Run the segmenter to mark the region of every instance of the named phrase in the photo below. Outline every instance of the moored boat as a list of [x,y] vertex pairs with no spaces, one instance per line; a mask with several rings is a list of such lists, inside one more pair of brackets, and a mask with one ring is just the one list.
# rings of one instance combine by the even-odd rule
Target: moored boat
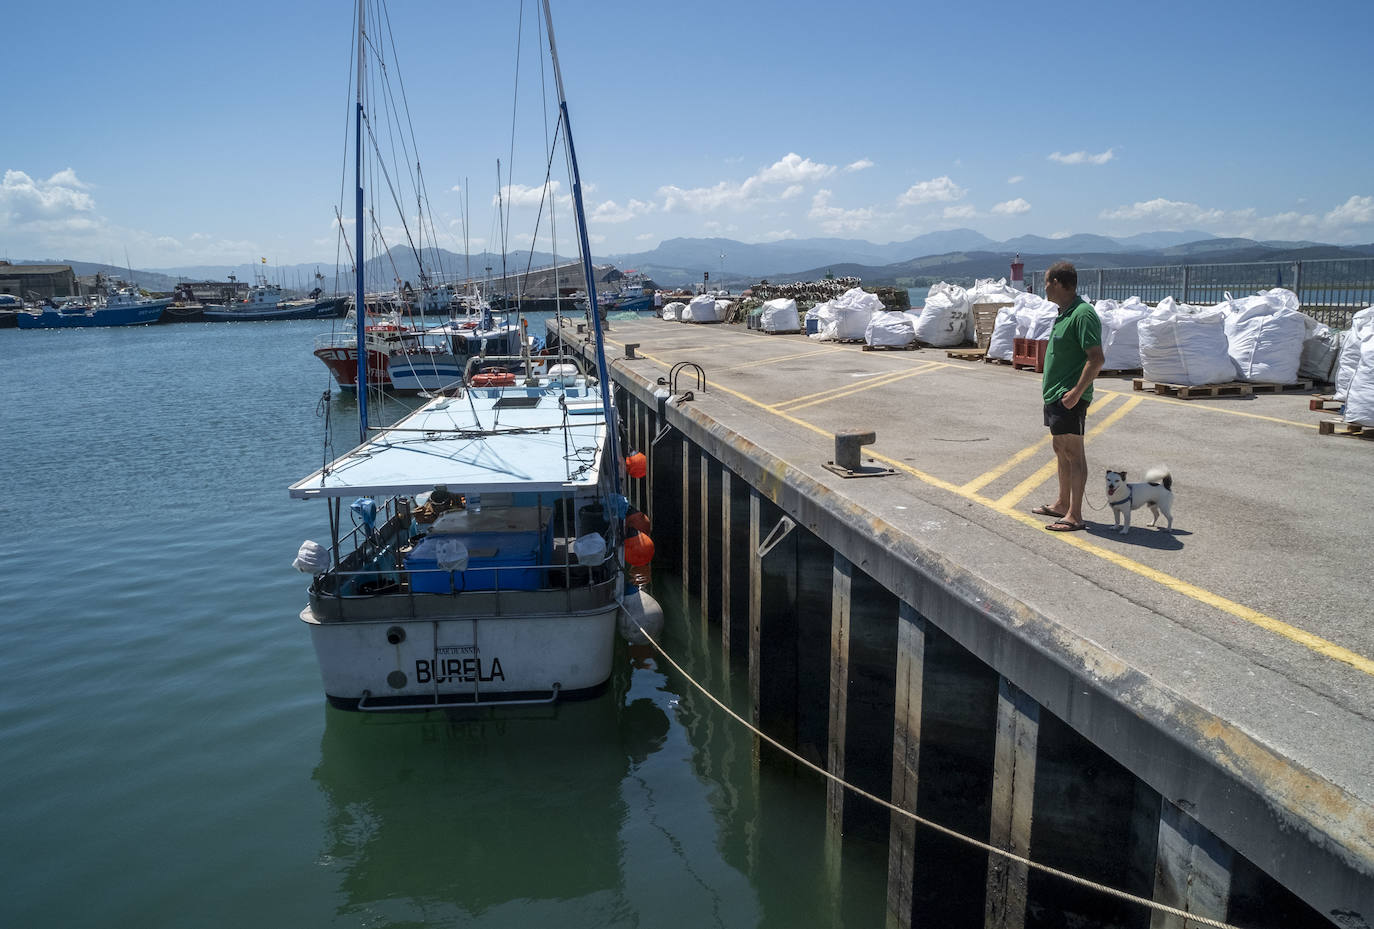
[[[372,426],[368,417],[370,389],[356,390],[359,445],[289,488],[292,498],[324,500],[329,510],[330,544],[304,543],[294,565],[313,576],[301,620],[309,627],[327,698],[336,706],[367,711],[542,703],[599,693],[610,677],[619,625],[628,635],[630,617],[662,616],[649,596],[628,583],[624,539],[627,502],[621,491],[624,472],[599,323],[594,320],[598,358],[592,371],[571,358],[536,358],[519,328],[520,353],[504,356],[481,350],[465,359],[461,379],[391,426]],[[366,5],[358,6],[356,139],[356,278],[355,383],[371,384],[372,339],[447,338],[457,355],[454,330],[370,332],[365,286],[362,136]],[[588,282],[593,278],[580,185],[547,2],[544,11],[570,168],[580,249]],[[464,332],[478,333],[493,327],[485,318]],[[634,551],[652,549],[640,539]]]
[[289,300],[280,286],[260,280],[248,292],[244,299],[228,304],[205,305],[201,309],[200,318],[205,321],[218,322],[288,320],[335,318],[342,316],[347,311],[347,296],[339,296]]
[[173,302],[171,298],[145,298],[130,290],[118,290],[103,298],[46,307],[39,312],[21,311],[14,316],[17,326],[22,329],[28,329],[108,327],[152,324],[158,322],[164,310]]

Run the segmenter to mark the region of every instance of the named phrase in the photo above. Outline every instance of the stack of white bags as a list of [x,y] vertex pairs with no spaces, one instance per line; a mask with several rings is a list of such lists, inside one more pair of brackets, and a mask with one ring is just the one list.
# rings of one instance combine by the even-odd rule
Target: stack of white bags
[[999,310],[986,356],[996,360],[1012,361],[1015,338],[1025,338],[1036,340],[1047,340],[1058,313],[1058,307],[1050,301],[1031,293],[1019,293],[1014,299],[1013,305]]
[[818,304],[809,313],[818,319],[818,331],[809,335],[810,339],[821,341],[852,340],[864,339],[873,314],[884,310],[881,301],[876,295],[868,293],[859,288],[853,288],[835,299]]
[[729,303],[725,301],[717,301],[712,295],[697,295],[679,312],[678,319],[683,322],[700,323],[714,323],[719,322],[724,318],[723,310],[728,312]]
[[778,298],[766,301],[763,305],[760,316],[760,328],[767,332],[795,332],[801,329],[796,301],[790,298]]
[[681,312],[686,308],[686,303],[676,302],[670,302],[663,306],[661,312],[661,316],[662,320],[675,321],[679,320]]

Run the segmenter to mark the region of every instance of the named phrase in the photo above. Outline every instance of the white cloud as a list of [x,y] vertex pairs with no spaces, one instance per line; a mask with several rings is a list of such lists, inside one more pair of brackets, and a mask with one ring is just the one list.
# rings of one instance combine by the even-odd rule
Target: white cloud
[[845,209],[831,206],[829,202],[833,192],[827,189],[821,189],[814,196],[808,217],[817,222],[823,231],[832,234],[857,232],[869,227],[875,218],[874,210],[870,208]]
[[1190,202],[1157,198],[1100,212],[1101,218],[1134,223],[1148,223],[1158,228],[1197,228],[1220,235],[1259,239],[1317,238],[1334,241],[1349,240],[1368,234],[1370,226],[1374,226],[1374,197],[1355,195],[1325,213],[1302,213],[1290,211],[1264,216],[1253,207],[1230,210],[1206,207]]
[[33,179],[23,171],[6,170],[0,184],[0,227],[36,222],[63,223],[79,219],[78,226],[88,225],[95,208],[94,199],[84,190],[89,186],[78,180],[73,170],[69,168],[52,175],[47,181]]
[[643,216],[656,210],[656,205],[650,202],[631,199],[623,208],[611,199],[596,206],[588,218],[589,222],[614,224],[626,222]]
[[561,182],[555,180],[541,186],[528,186],[520,184],[513,184],[505,186],[499,195],[493,195],[491,203],[495,206],[501,203],[504,196],[504,205],[522,207],[536,207],[547,198],[552,198],[558,205],[569,206],[572,198],[568,195],[560,195]]
[[[805,184],[813,183],[836,172],[835,166],[814,162],[795,153],[789,153],[775,163],[740,182],[722,181],[710,187],[682,188],[675,185],[666,185],[658,188],[657,193],[662,199],[662,208],[666,213],[680,209],[696,212],[710,212],[726,208],[737,209],[757,209],[760,204],[797,197],[803,193]],[[773,185],[787,185],[779,192],[774,192]]]
[[1194,203],[1156,198],[1111,210],[1104,210],[1100,215],[1105,219],[1136,221],[1147,220],[1172,226],[1198,226],[1213,225],[1226,219],[1226,211],[1204,208]]
[[1019,183],[1024,180],[1024,176],[1020,175],[1016,175],[1008,178],[1007,180],[1007,184],[1014,185]]
[[991,209],[992,213],[1007,215],[1014,215],[1031,211],[1031,204],[1023,198],[1017,198],[1012,200],[1001,202],[995,205]]
[[965,205],[945,207],[942,213],[943,218],[949,220],[957,219],[962,220],[971,219],[977,216],[977,209],[971,205],[965,204]]
[[912,186],[898,198],[898,205],[903,206],[918,205],[931,202],[951,202],[961,199],[968,191],[960,187],[947,176],[941,176]]
[[849,173],[865,170],[874,166],[874,162],[866,158],[864,158],[848,164],[844,170]]
[[1327,223],[1338,226],[1353,226],[1374,223],[1374,197],[1368,196],[1351,196],[1345,203],[1328,212],[1324,218]]
[[1088,164],[1097,165],[1105,164],[1115,159],[1114,148],[1110,148],[1105,151],[1097,154],[1092,154],[1084,150],[1066,154],[1056,151],[1048,156],[1049,160],[1068,165]]

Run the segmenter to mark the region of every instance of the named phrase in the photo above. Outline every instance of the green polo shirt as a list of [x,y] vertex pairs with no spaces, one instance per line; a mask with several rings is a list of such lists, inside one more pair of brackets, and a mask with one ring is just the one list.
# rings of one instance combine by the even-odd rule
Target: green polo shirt
[[[1087,361],[1088,349],[1101,344],[1101,322],[1092,305],[1076,296],[1076,303],[1067,308],[1060,309],[1049,339],[1043,372],[1042,391],[1044,404],[1056,402],[1077,384]],[[1091,402],[1093,390],[1090,383],[1079,401],[1085,404]]]

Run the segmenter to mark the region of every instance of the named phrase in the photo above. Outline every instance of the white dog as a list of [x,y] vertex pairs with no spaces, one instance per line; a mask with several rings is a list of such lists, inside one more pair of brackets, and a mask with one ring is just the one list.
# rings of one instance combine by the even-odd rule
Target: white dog
[[1122,535],[1130,530],[1130,515],[1132,510],[1145,506],[1149,507],[1154,517],[1150,526],[1155,526],[1161,513],[1166,517],[1168,531],[1172,532],[1172,479],[1167,467],[1158,467],[1147,472],[1145,482],[1127,483],[1127,472],[1108,470],[1106,474],[1107,498],[1113,512],[1114,522]]

